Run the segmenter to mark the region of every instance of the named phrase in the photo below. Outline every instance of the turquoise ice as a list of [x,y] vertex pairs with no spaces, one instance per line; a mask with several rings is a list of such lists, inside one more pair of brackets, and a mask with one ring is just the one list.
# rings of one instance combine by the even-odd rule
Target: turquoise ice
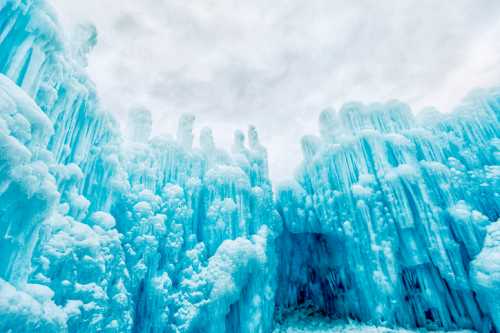
[[325,110],[319,117],[320,133],[302,138],[303,158],[294,179],[273,188],[268,175],[267,153],[254,126],[235,132],[233,146],[225,150],[216,146],[210,128],[201,130],[199,143],[193,142],[194,116],[180,113],[176,136],[151,137],[152,119],[148,109],[130,109],[128,134],[122,134],[115,119],[101,108],[94,85],[85,72],[87,55],[98,40],[94,26],[86,25],[64,34],[51,6],[44,0],[0,0],[0,332],[272,332],[274,327],[299,312],[392,327],[439,329],[472,329],[482,332],[500,331],[500,165],[500,88],[472,91],[450,115],[430,109],[414,117],[408,106],[396,100],[381,104],[346,103],[339,111]]

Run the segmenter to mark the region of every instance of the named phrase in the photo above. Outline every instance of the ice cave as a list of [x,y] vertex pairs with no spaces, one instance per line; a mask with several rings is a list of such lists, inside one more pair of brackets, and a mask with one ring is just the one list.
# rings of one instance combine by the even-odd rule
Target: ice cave
[[500,87],[472,91],[452,113],[430,111],[414,115],[408,105],[396,100],[377,104],[347,103],[337,111],[324,110],[319,117],[319,133],[301,138],[303,157],[294,179],[273,185],[269,179],[267,153],[254,126],[234,133],[234,145],[223,150],[215,145],[210,127],[201,130],[199,143],[194,142],[192,114],[178,114],[178,131],[170,136],[151,136],[152,117],[147,109],[130,110],[131,136],[124,137],[111,114],[101,108],[95,86],[85,70],[86,58],[95,43],[95,30],[84,26],[74,36],[65,35],[51,5],[44,0],[0,0],[0,332],[48,332],[255,333],[287,332],[286,323],[300,313],[304,318],[326,318],[364,327],[385,327],[387,331],[423,330],[436,331],[468,330],[487,333],[500,331]]

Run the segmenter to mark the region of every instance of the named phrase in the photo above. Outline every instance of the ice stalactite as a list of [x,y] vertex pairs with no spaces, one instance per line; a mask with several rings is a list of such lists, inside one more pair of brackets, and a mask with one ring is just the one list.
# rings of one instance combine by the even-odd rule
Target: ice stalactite
[[0,272],[0,277],[17,285],[21,285],[27,282],[30,266],[30,261],[33,248],[37,240],[38,232],[44,219],[51,214],[59,197],[55,179],[49,172],[49,166],[52,156],[44,147],[53,130],[49,120],[25,93],[6,77],[0,74],[0,104],[3,111],[0,115],[0,126],[3,130],[0,134],[0,147],[1,151],[0,164],[1,179],[0,196],[2,203],[0,210],[1,225],[0,230],[1,239],[0,246],[2,256]]
[[53,131],[51,122],[29,96],[6,77],[0,74],[0,199],[2,203],[0,209],[0,296],[0,311],[1,315],[0,326],[1,331],[14,330],[20,332],[29,332],[37,328],[50,332],[56,332],[66,328],[66,313],[52,301],[53,292],[42,285],[29,283],[28,278],[31,271],[31,259],[44,221],[51,216],[56,207],[60,195],[58,191],[55,178],[49,171],[53,161],[51,153],[44,148]]

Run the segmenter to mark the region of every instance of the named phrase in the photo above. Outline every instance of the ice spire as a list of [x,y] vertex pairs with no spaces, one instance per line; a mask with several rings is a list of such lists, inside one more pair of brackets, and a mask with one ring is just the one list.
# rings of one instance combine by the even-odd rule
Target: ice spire
[[195,119],[194,115],[188,114],[182,114],[179,120],[177,132],[177,140],[181,146],[187,149],[191,149],[193,142],[193,127]]
[[244,145],[245,140],[245,136],[243,132],[240,130],[236,130],[234,133],[234,138],[233,145],[232,149],[233,153],[243,153],[247,150],[246,149]]
[[319,138],[316,136],[311,135],[307,135],[302,137],[301,142],[302,152],[305,160],[310,160],[314,157],[317,152],[319,148]]
[[255,168],[255,176],[253,180],[254,183],[260,183],[264,181],[268,178],[268,171],[267,150],[260,143],[257,130],[255,126],[250,125],[248,129],[249,146],[250,148],[252,162]]
[[211,128],[207,127],[203,127],[200,133],[200,146],[204,152],[209,153],[215,151],[215,145],[213,135]]
[[364,107],[362,103],[355,102],[351,102],[343,105],[339,112],[339,116],[341,120],[344,127],[353,131],[363,129],[365,128]]
[[252,149],[257,150],[259,150],[263,148],[260,144],[256,127],[254,125],[250,125],[248,128],[249,147]]

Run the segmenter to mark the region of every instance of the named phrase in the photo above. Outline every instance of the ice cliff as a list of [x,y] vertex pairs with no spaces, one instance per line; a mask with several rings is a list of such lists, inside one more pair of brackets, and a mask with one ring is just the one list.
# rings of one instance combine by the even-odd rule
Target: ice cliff
[[500,89],[473,91],[452,114],[444,115],[430,109],[414,117],[407,106],[398,102],[368,105],[348,103],[338,113],[328,109],[320,115],[320,135],[302,138],[303,158],[295,180],[277,186],[274,195],[268,175],[267,153],[252,125],[246,134],[236,130],[233,145],[228,151],[215,146],[210,128],[201,130],[199,144],[194,144],[193,115],[180,115],[176,136],[151,137],[152,117],[147,109],[130,109],[128,135],[122,135],[110,114],[100,108],[95,88],[85,72],[86,58],[98,39],[95,28],[86,24],[65,36],[51,6],[43,0],[0,0],[0,332],[268,332],[296,311],[395,327],[438,329],[472,328],[486,333],[500,329],[499,158],[499,135]]
[[[484,236],[488,232],[486,245],[495,238],[493,225],[485,229],[487,225],[499,218],[498,118],[500,90],[472,92],[453,114],[444,116],[429,110],[414,119],[406,105],[394,101],[383,104],[364,105],[356,103],[347,104],[337,113],[325,111],[320,115],[320,136],[307,136],[301,141],[305,159],[298,171],[296,181],[280,186],[277,193],[277,207],[284,222],[284,231],[278,240],[279,268],[276,300],[278,317],[301,306],[312,306],[329,315],[351,317],[364,322],[373,321],[408,327],[414,326],[432,329],[473,328],[487,331],[492,319],[498,323],[495,301],[479,300],[470,277],[477,279],[478,291],[485,287],[490,293],[497,289],[491,284],[499,282],[493,261],[498,252],[487,247],[481,252]],[[484,269],[484,277],[477,276]]]

